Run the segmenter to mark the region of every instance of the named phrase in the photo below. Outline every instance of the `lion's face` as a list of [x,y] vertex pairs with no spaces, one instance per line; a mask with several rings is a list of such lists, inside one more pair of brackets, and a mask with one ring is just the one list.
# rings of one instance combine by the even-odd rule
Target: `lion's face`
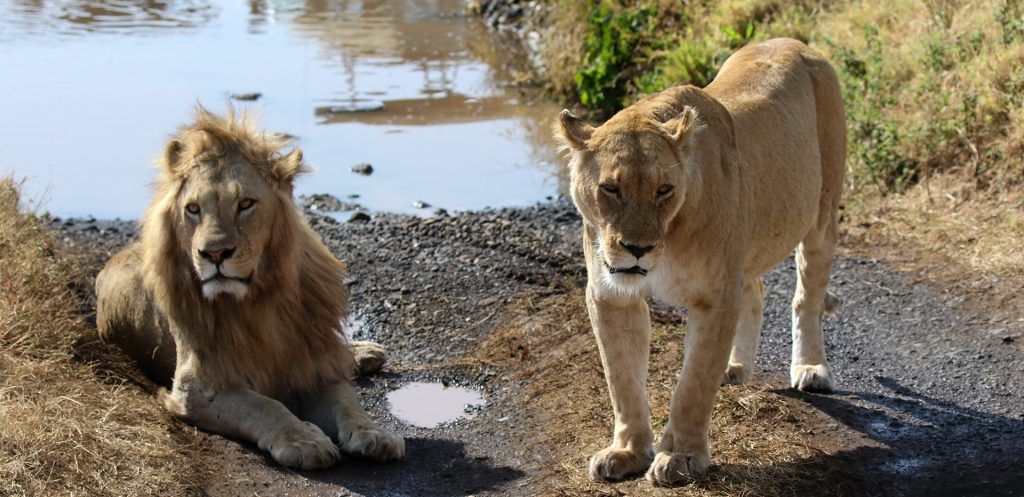
[[179,247],[189,257],[205,298],[212,300],[226,294],[241,300],[248,295],[251,283],[259,270],[260,261],[271,234],[277,199],[273,190],[252,166],[238,156],[219,163],[213,162],[196,167],[185,179],[176,202],[178,211],[175,217],[179,220],[176,227]]
[[647,275],[657,267],[665,246],[664,239],[669,227],[685,198],[691,178],[689,173],[692,150],[687,144],[696,121],[696,114],[685,113],[680,119],[664,124],[651,123],[624,131],[615,127],[613,123],[594,129],[567,113],[563,113],[561,123],[564,138],[571,151],[571,195],[585,222],[597,231],[591,248],[600,264],[600,280],[625,291],[637,291],[645,285]]

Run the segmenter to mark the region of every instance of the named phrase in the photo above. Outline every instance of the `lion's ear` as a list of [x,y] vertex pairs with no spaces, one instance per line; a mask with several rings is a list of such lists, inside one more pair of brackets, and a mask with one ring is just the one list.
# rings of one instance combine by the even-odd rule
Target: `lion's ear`
[[290,185],[294,180],[296,176],[309,171],[303,161],[303,154],[301,148],[296,147],[294,150],[276,160],[272,168],[272,173],[277,181]]
[[670,139],[678,146],[682,147],[689,146],[696,131],[698,131],[705,126],[696,109],[690,106],[685,106],[678,117],[670,120],[663,124],[663,129]]
[[556,134],[556,138],[564,145],[572,150],[580,150],[584,149],[594,130],[594,128],[581,119],[575,116],[568,110],[562,110],[559,116],[558,128]]
[[181,156],[184,146],[179,140],[172,140],[167,143],[164,152],[164,159],[163,163],[166,169],[173,171],[177,166],[181,158]]

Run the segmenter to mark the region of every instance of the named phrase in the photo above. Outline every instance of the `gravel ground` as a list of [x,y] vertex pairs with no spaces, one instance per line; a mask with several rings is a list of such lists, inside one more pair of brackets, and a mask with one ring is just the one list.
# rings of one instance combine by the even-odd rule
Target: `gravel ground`
[[[338,256],[349,263],[353,310],[360,322],[355,337],[376,339],[388,348],[392,360],[384,373],[359,380],[364,403],[378,420],[407,437],[408,458],[398,464],[376,465],[351,460],[330,471],[299,473],[278,468],[253,448],[211,436],[209,463],[224,476],[207,487],[209,495],[533,495],[531,479],[549,460],[546,449],[529,443],[530,406],[515,394],[521,389],[501,367],[464,359],[494,330],[509,321],[508,306],[524,295],[547,296],[585,283],[579,239],[580,221],[571,205],[563,201],[539,206],[420,218],[376,213],[369,221],[343,223],[310,210],[310,222]],[[757,380],[779,386],[777,392],[822,413],[795,424],[813,435],[814,446],[841,463],[869,495],[1024,495],[1024,321],[993,327],[979,306],[920,282],[920,275],[895,272],[874,259],[842,257],[836,262],[832,288],[845,302],[838,315],[827,322],[830,359],[837,374],[840,393],[827,396],[795,393],[786,389],[789,351],[789,302],[794,282],[792,260],[767,275],[766,319]],[[474,417],[434,429],[413,428],[388,413],[385,393],[411,381],[439,381],[479,389],[489,401]],[[88,220],[55,221],[70,248],[95,251],[97,271],[103,260],[135,235],[131,223]],[[657,305],[663,322],[679,312]]]

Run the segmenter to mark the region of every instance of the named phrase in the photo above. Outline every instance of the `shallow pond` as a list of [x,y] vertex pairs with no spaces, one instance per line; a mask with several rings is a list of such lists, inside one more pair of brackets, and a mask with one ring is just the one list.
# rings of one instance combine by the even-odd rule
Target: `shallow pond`
[[[154,159],[173,130],[187,121],[196,102],[221,112],[232,94],[260,92],[256,102],[234,102],[239,107],[257,109],[267,130],[295,135],[316,172],[299,180],[296,193],[330,193],[341,198],[358,195],[354,201],[371,210],[429,213],[413,206],[419,201],[451,211],[530,204],[558,192],[558,162],[548,130],[559,108],[534,98],[513,84],[519,76],[499,38],[476,21],[460,15],[462,0],[294,1],[191,0],[167,3],[120,0],[11,0],[0,14],[0,56],[4,77],[0,79],[1,171],[24,179],[27,196],[55,215],[138,218],[149,199]],[[374,174],[362,177],[348,170],[359,162],[373,164]]]

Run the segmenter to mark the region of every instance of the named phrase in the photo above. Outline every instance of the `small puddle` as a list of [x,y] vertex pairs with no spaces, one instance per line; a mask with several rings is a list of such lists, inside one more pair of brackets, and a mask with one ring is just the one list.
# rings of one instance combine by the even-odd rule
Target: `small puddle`
[[483,406],[486,401],[478,392],[467,388],[452,386],[445,386],[439,383],[413,382],[387,394],[387,399],[392,413],[401,420],[410,425],[423,428],[434,428],[442,424],[473,416],[479,407]]

